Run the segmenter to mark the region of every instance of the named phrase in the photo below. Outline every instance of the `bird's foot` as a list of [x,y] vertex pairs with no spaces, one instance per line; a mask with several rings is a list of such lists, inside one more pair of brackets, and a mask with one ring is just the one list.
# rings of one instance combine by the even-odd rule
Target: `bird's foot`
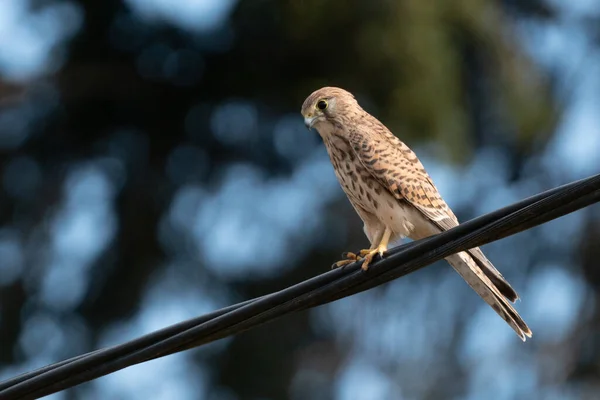
[[343,253],[342,256],[344,259],[336,262],[332,265],[332,269],[343,267],[345,266],[361,260],[363,258],[359,255],[365,253],[363,252],[368,252],[371,250],[362,250],[358,253],[348,252]]
[[379,254],[380,257],[384,255],[382,254],[387,250],[387,246],[381,245],[374,249],[365,250],[361,250],[359,254],[361,258],[363,261],[361,268],[365,271],[367,271],[375,255]]

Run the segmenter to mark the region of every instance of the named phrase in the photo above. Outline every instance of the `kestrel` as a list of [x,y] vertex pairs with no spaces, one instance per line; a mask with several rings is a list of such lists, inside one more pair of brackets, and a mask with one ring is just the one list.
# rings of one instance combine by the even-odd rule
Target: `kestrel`
[[[358,255],[346,252],[348,259],[337,262],[334,266],[341,266],[362,259],[362,269],[366,270],[376,254],[382,255],[387,249],[388,243],[404,237],[416,240],[442,232],[458,225],[457,218],[445,202],[414,152],[394,135],[377,119],[362,109],[352,94],[340,88],[324,87],[312,93],[303,103],[301,112],[308,129],[315,128],[323,139],[338,179],[352,205],[364,223],[364,231],[371,244],[370,250],[361,250]],[[446,257],[449,263],[475,291],[488,304],[505,320],[523,341],[533,333],[508,300],[514,303],[520,297],[478,247]]]

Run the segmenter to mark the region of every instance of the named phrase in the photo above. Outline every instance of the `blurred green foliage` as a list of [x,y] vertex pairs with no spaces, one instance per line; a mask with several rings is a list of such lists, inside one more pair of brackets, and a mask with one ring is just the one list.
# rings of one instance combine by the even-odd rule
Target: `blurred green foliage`
[[548,77],[524,52],[515,29],[516,22],[508,16],[500,3],[484,0],[463,0],[424,2],[415,0],[366,2],[349,0],[342,2],[313,0],[285,2],[285,35],[289,35],[290,48],[306,53],[305,65],[315,77],[301,86],[339,85],[368,98],[376,114],[400,137],[413,142],[417,140],[434,140],[444,147],[451,158],[465,162],[473,152],[477,127],[473,120],[474,103],[483,100],[474,96],[470,88],[476,86],[477,95],[495,101],[491,107],[497,115],[488,123],[506,124],[503,134],[513,136],[518,144],[525,149],[544,141],[551,134],[560,114],[559,104],[555,100]]

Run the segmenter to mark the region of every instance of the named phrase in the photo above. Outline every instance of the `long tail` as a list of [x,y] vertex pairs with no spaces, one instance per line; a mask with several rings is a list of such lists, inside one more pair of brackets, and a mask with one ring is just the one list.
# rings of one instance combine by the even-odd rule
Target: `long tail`
[[523,341],[532,336],[532,332],[517,312],[499,290],[485,274],[469,254],[465,252],[462,252],[445,258],[478,295],[498,313],[511,327]]

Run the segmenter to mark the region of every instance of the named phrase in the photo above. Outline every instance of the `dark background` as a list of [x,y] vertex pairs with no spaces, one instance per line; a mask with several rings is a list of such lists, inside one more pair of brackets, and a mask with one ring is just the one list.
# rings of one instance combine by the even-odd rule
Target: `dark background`
[[[598,172],[600,165],[600,73],[598,60],[600,9],[595,1],[505,0],[390,1],[258,0],[106,0],[102,1],[3,0],[0,9],[0,379],[89,351],[121,342],[220,307],[277,290],[323,272],[344,252],[366,246],[361,224],[338,185],[318,135],[305,129],[299,111],[304,98],[324,84],[344,87],[418,153],[449,204],[463,221],[552,187]],[[443,262],[375,290],[281,320],[206,347],[133,367],[53,396],[57,399],[96,398],[135,399],[446,399],[592,398],[600,391],[599,272],[600,213],[597,206],[490,245],[483,249],[521,294],[517,308],[535,334],[525,345]]]

